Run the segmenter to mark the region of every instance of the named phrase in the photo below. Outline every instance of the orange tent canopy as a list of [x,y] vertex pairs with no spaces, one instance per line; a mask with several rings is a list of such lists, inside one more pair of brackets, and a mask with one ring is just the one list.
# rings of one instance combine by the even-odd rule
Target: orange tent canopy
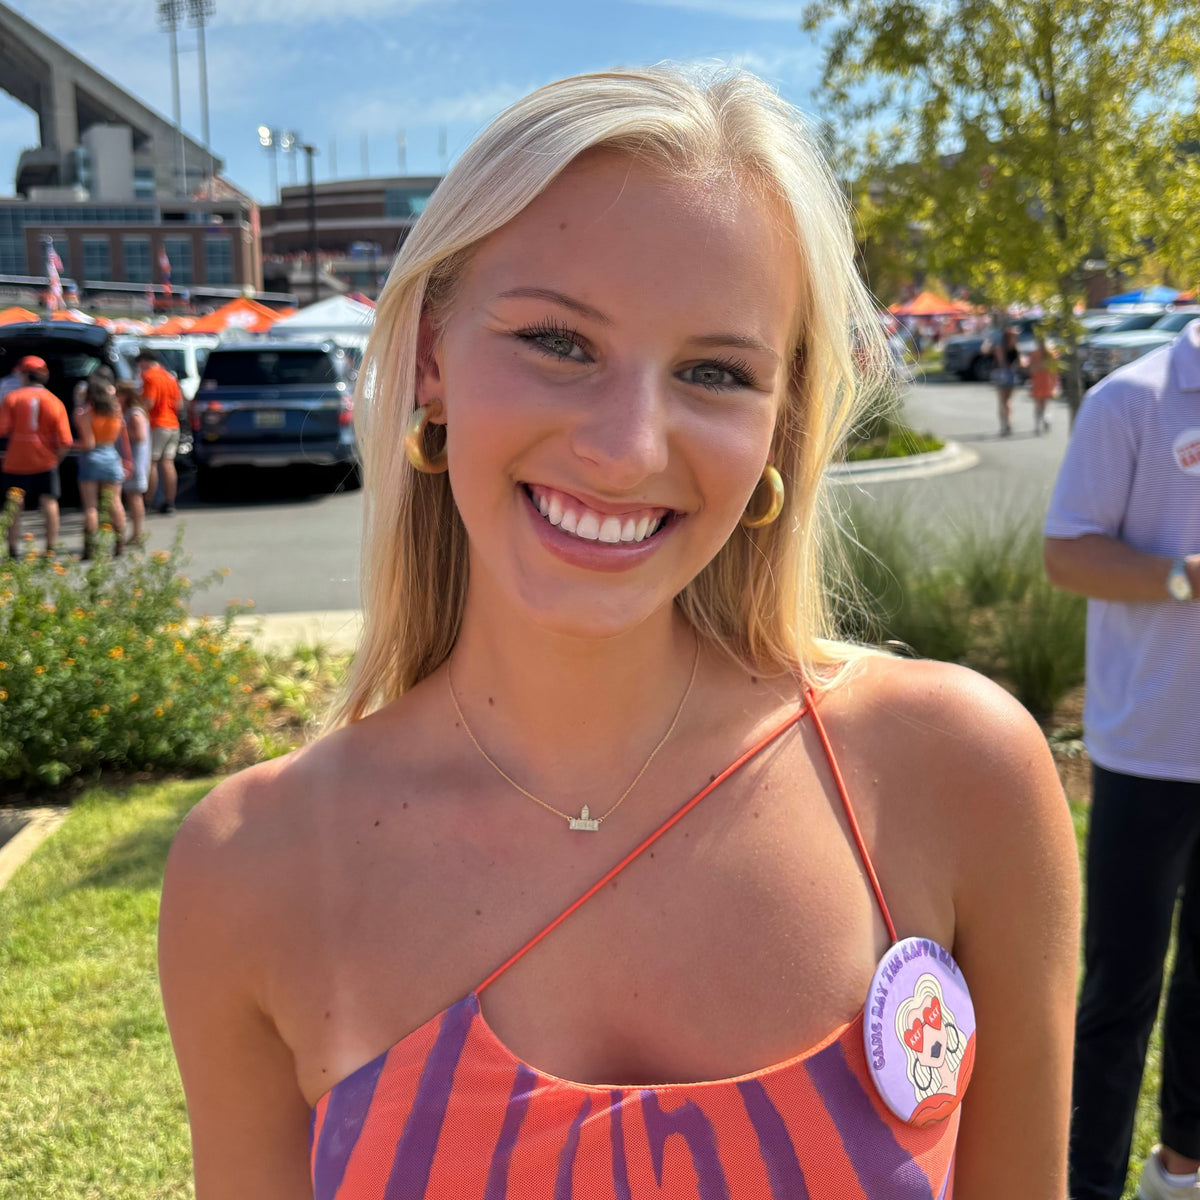
[[969,306],[966,310],[959,302],[951,301],[924,290],[912,300],[904,304],[894,305],[888,310],[895,315],[922,316],[957,315],[969,310]]
[[251,332],[265,332],[282,314],[249,298],[238,298],[196,321],[187,332],[219,333],[232,328],[239,328]]
[[162,336],[177,335],[191,331],[199,319],[187,316],[170,317],[158,325],[148,327],[148,332],[153,334]]
[[5,325],[13,323],[38,322],[39,318],[38,314],[21,307],[11,307],[0,312],[0,325]]
[[1176,302],[1195,302],[1197,295],[1197,289],[1190,289],[1192,290],[1181,293],[1176,298]]

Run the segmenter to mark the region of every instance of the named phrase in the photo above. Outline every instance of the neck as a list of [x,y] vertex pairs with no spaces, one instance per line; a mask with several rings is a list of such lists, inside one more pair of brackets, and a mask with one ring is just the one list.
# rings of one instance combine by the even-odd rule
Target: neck
[[[484,615],[468,600],[462,630],[452,656],[453,687],[470,730],[488,755],[521,785],[557,808],[577,809],[584,802],[603,812],[619,797],[668,728],[688,687],[697,653],[696,635],[673,605],[627,632],[605,639],[574,638],[529,627],[515,629],[495,620],[494,608]],[[673,736],[688,722],[685,709]]]

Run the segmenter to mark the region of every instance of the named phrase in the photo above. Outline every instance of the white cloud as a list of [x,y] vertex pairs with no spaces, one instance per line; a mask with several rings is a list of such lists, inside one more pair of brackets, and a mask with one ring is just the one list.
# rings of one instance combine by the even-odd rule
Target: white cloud
[[331,125],[336,126],[338,111],[344,107],[346,122],[356,130],[372,134],[394,135],[401,126],[411,129],[461,122],[483,125],[521,97],[532,91],[537,84],[520,85],[505,83],[488,88],[448,96],[423,98],[418,103],[409,98],[382,98],[373,93],[371,99],[361,99],[349,95],[327,104]]
[[[291,27],[359,19],[368,20],[401,17],[420,9],[446,9],[454,6],[459,0],[286,0],[286,24]],[[281,0],[228,0],[219,11],[218,18],[223,24],[280,26]]]
[[765,21],[786,21],[799,23],[804,5],[800,0],[632,0],[642,6],[675,8],[709,13],[734,19]]
[[[424,8],[444,9],[454,6],[460,0],[220,0],[211,26],[260,24],[292,29],[309,24],[359,18],[399,17]],[[9,4],[29,21],[53,37],[69,45],[84,44],[87,32],[105,33],[110,37],[138,32],[156,33],[158,29],[155,0],[109,0],[105,4],[85,5],[79,0],[8,0]],[[185,20],[182,29],[191,29]]]
[[818,52],[810,47],[801,45],[790,47],[774,47],[766,50],[750,49],[736,52],[728,57],[727,61],[732,65],[751,72],[769,80],[796,83],[804,82],[803,76],[808,75],[815,84],[819,78],[820,58]]

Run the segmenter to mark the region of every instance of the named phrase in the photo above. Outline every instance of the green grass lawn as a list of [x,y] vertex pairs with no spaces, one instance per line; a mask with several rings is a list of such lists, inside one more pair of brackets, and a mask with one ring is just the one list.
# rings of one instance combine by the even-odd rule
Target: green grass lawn
[[[155,934],[161,881],[168,845],[185,812],[214,784],[212,779],[90,791],[74,805],[66,822],[17,873],[0,899],[0,1200],[150,1200],[192,1196],[186,1112],[158,994],[155,966]],[[1156,1139],[1160,1046],[1157,1028],[1150,1049],[1135,1134],[1130,1198],[1141,1158]],[[1071,805],[1081,849],[1086,827],[1086,809]]]
[[212,780],[140,786],[118,792],[94,789],[73,807],[66,822],[19,871],[0,896],[0,1194],[1,1200],[155,1200],[192,1195],[186,1112],[160,1002],[156,978],[155,937],[163,867],[170,840],[186,812],[212,785]]

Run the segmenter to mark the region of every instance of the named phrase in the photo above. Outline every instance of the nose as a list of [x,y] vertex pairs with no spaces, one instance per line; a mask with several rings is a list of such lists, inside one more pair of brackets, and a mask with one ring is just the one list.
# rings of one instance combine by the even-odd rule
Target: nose
[[587,399],[571,432],[571,448],[578,457],[596,469],[597,481],[616,491],[631,491],[647,479],[665,470],[668,459],[669,425],[669,398],[666,384],[650,370],[613,375]]

